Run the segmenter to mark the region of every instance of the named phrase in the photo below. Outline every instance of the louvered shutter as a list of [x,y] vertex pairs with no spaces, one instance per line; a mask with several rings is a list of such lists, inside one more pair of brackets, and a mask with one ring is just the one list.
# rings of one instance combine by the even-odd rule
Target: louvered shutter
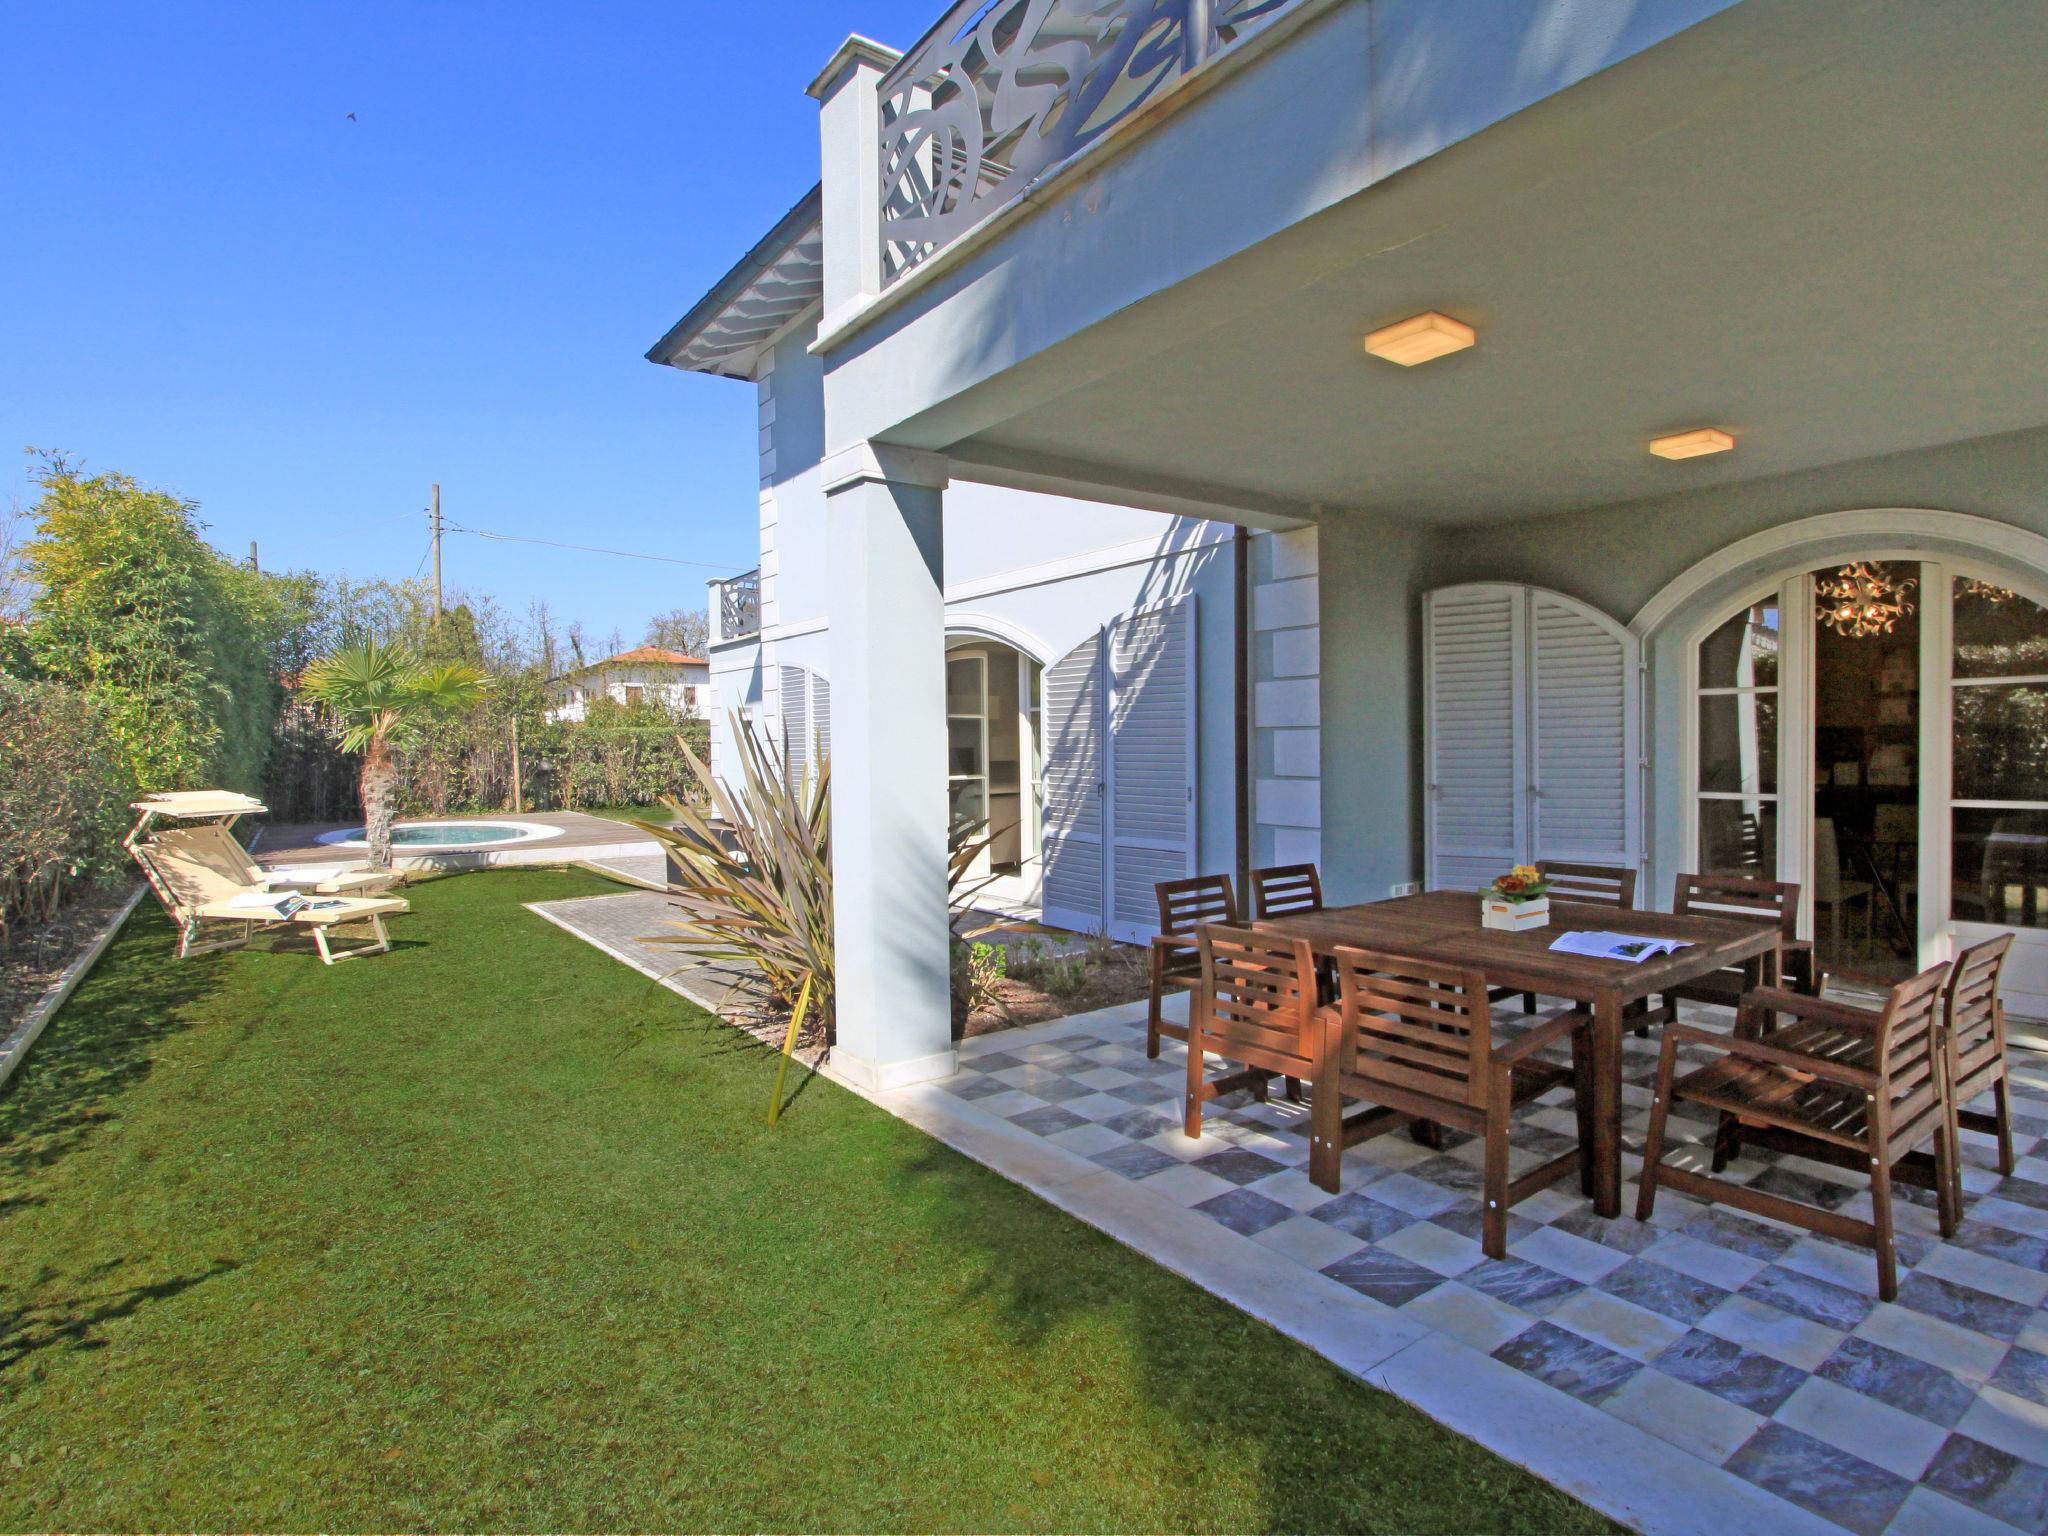
[[1521,588],[1477,584],[1434,592],[1426,597],[1426,883],[1430,889],[1475,890],[1520,860],[1526,843],[1525,715],[1522,702],[1523,644]]
[[1195,873],[1195,658],[1194,601],[1192,597],[1119,619],[1108,628],[1109,806],[1110,839],[1109,934],[1125,942],[1147,943],[1158,925],[1155,883]]
[[796,666],[779,667],[780,686],[780,708],[783,731],[784,758],[788,783],[792,786],[802,786],[807,780],[812,731],[808,669]]
[[813,673],[811,679],[810,709],[812,736],[820,763],[829,762],[831,747],[831,692],[829,682],[822,674]]
[[1551,591],[1504,584],[1477,584],[1432,592],[1426,600],[1428,802],[1426,840],[1427,882],[1431,888],[1476,889],[1510,865],[1548,858],[1637,867],[1640,855],[1640,741],[1637,640],[1625,628],[1590,607]]
[[1555,593],[1538,590],[1530,593],[1532,652],[1531,729],[1533,745],[1530,850],[1533,859],[1555,858],[1633,867],[1637,863],[1639,756],[1635,680],[1638,650],[1634,635],[1603,616]]
[[1041,690],[1043,919],[1049,925],[1087,932],[1102,931],[1105,864],[1103,833],[1103,640],[1099,631],[1044,671]]

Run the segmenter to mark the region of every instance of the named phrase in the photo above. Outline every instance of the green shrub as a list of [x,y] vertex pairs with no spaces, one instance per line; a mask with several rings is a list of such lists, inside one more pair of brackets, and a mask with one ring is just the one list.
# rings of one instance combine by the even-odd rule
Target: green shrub
[[952,944],[951,967],[955,1013],[967,1016],[1001,1002],[1001,985],[1007,978],[1007,954],[1001,946],[981,941],[970,942],[955,938]]
[[20,925],[48,920],[73,887],[106,880],[125,867],[126,855],[120,844],[128,820],[127,803],[135,794],[134,778],[104,709],[63,685],[0,677],[0,940]]
[[[829,1040],[835,1017],[835,971],[830,823],[830,759],[823,753],[803,781],[792,783],[783,759],[735,714],[730,718],[738,769],[738,783],[721,782],[692,750],[683,748],[698,794],[669,802],[676,818],[672,826],[643,825],[667,848],[681,920],[673,924],[681,932],[652,941],[694,948],[700,958],[750,967],[760,973],[776,1002],[791,1008],[807,990],[809,1017]],[[955,917],[963,913],[974,888],[963,885],[985,844],[982,824],[962,824],[949,833],[948,901]]]

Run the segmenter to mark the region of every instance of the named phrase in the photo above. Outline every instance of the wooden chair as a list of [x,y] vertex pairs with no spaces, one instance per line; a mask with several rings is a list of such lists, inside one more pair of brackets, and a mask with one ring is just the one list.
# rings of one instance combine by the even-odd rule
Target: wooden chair
[[1254,918],[1261,920],[1303,912],[1323,910],[1324,902],[1317,867],[1313,864],[1297,864],[1254,870],[1251,875]]
[[[1649,1220],[1660,1183],[1694,1198],[1724,1204],[1872,1248],[1877,1258],[1880,1297],[1891,1302],[1898,1292],[1891,1190],[1895,1168],[1918,1146],[1932,1140],[1941,1233],[1952,1236],[1956,1225],[1953,1104],[1946,1091],[1940,1020],[1949,967],[1944,963],[1896,986],[1879,1013],[1775,988],[1755,988],[1742,999],[1737,1035],[1731,1037],[1687,1025],[1667,1024],[1651,1112],[1637,1210],[1639,1220]],[[1871,1178],[1874,1214],[1868,1222],[1705,1174],[1662,1165],[1667,1114],[1674,1104],[1686,1100],[1720,1112],[1724,1125],[1740,1124],[1742,1140],[1861,1170]],[[1677,1048],[1683,1042],[1717,1051],[1718,1058],[1674,1080]],[[1772,1028],[1782,1014],[1795,1022]]]
[[[1800,886],[1790,883],[1736,876],[1680,874],[1675,883],[1673,913],[1744,920],[1776,925],[1780,931],[1785,980],[1801,993],[1818,997],[1822,982],[1810,942],[1796,939]],[[1649,1022],[1676,1023],[1679,1002],[1689,1001],[1714,1004],[1734,1009],[1739,1006],[1749,982],[1744,968],[1729,968],[1686,983],[1663,995],[1661,1004],[1648,1012],[1637,1026],[1637,1035],[1647,1035]]]
[[[1273,1075],[1296,1080],[1313,1077],[1319,1041],[1316,971],[1311,946],[1304,940],[1287,940],[1255,930],[1212,924],[1198,929],[1199,984],[1191,1001],[1184,1121],[1186,1135],[1200,1137],[1203,1104],[1238,1088],[1249,1088],[1263,1101]],[[1240,1064],[1243,1069],[1211,1080],[1206,1074],[1206,1056],[1212,1054]]]
[[[1998,1167],[2009,1178],[2015,1171],[2003,1011],[1998,997],[2003,967],[2015,938],[2009,933],[1967,949],[1957,957],[1946,993],[1942,1034],[1949,1095],[1956,1125],[1993,1134],[1998,1142]],[[1954,1209],[1960,1213],[1962,1199],[1959,1142],[1951,1147],[1949,1162]],[[1966,1105],[1988,1090],[1995,1106],[1990,1112],[1966,1109]]]
[[[1554,860],[1539,860],[1535,868],[1548,880],[1552,899],[1576,904],[1608,907],[1633,912],[1636,900],[1637,872],[1634,868]],[[1524,992],[1523,1013],[1533,1015],[1537,1010],[1537,994]],[[1515,994],[1513,988],[1495,988],[1490,995],[1495,1002]]]
[[1159,930],[1151,943],[1146,1045],[1147,1057],[1157,1059],[1162,1035],[1185,1041],[1187,1029],[1163,1018],[1162,1005],[1167,987],[1192,991],[1200,985],[1200,960],[1195,931],[1207,923],[1221,923],[1235,928],[1241,920],[1233,883],[1228,875],[1218,874],[1161,882],[1154,885],[1159,914]]
[[[1593,1105],[1591,1015],[1574,1009],[1554,1015],[1508,1042],[1495,1045],[1485,976],[1382,953],[1341,947],[1336,953],[1341,1001],[1320,1013],[1325,1033],[1311,1100],[1311,1180],[1326,1191],[1338,1192],[1342,1149],[1420,1119],[1448,1125],[1484,1138],[1482,1246],[1493,1259],[1505,1258],[1508,1207],[1577,1171],[1588,1183]],[[1573,1082],[1581,1146],[1514,1179],[1509,1178],[1509,1131],[1513,1107],[1565,1081]],[[1568,1039],[1573,1063],[1568,1067],[1538,1060],[1537,1051]],[[1378,1106],[1345,1117],[1342,1105],[1347,1096]]]

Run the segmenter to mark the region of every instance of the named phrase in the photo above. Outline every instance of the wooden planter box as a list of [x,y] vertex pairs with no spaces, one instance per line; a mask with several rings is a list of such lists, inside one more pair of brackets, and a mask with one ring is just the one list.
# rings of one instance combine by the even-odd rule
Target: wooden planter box
[[1487,928],[1514,931],[1540,929],[1548,926],[1550,906],[1547,897],[1518,903],[1485,895],[1482,899],[1482,925]]

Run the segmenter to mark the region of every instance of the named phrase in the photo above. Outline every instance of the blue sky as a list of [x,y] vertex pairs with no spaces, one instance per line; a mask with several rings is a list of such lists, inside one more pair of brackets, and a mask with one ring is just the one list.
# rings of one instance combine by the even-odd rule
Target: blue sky
[[[19,447],[53,448],[198,500],[215,544],[238,554],[257,539],[265,566],[403,579],[420,566],[428,485],[439,480],[450,523],[742,566],[753,564],[756,493],[751,389],[647,364],[643,351],[817,179],[816,108],[802,90],[850,30],[904,47],[937,19],[941,0],[756,0],[742,4],[217,4],[35,0],[6,7],[10,60],[0,67],[0,152],[11,208],[0,278],[0,503],[31,498]],[[632,641],[651,612],[702,604],[704,571],[449,536],[444,555],[449,583],[493,594],[519,612],[535,597],[602,637],[616,627]]]

